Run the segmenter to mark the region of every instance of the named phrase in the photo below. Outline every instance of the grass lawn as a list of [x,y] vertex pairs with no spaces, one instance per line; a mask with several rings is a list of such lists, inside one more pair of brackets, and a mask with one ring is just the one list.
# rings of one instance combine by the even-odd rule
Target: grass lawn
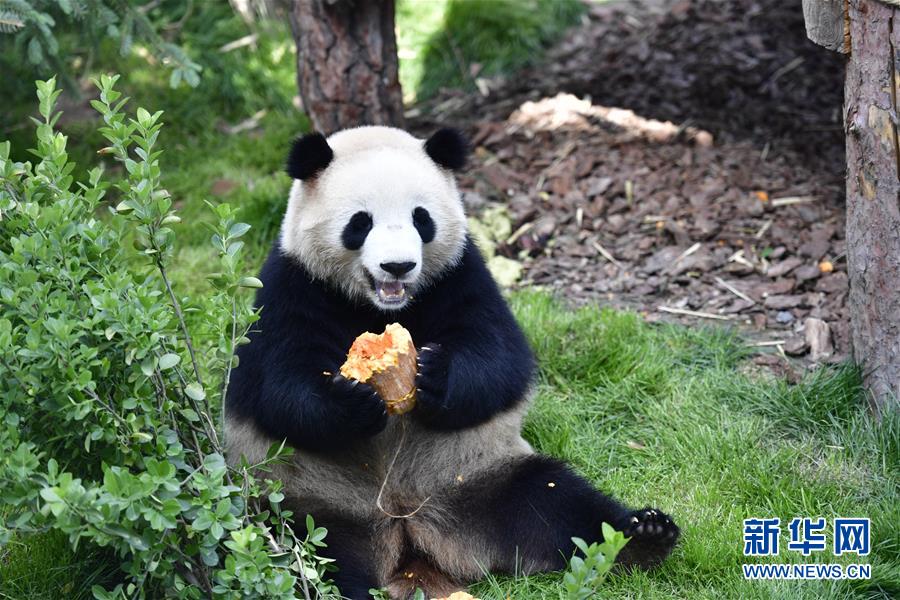
[[[600,591],[617,598],[894,598],[900,595],[900,414],[874,426],[862,413],[858,373],[851,367],[819,370],[795,387],[748,368],[741,339],[723,330],[646,325],[637,315],[597,309],[566,310],[543,294],[521,293],[513,296],[512,305],[537,352],[541,367],[537,399],[526,421],[525,436],[538,450],[566,459],[604,490],[635,506],[655,505],[671,513],[683,529],[681,542],[668,562],[655,572],[613,576]],[[788,520],[795,517],[871,516],[873,551],[866,561],[872,564],[872,580],[865,582],[793,582],[771,583],[743,581],[740,565],[745,562],[857,562],[834,558],[829,550],[807,559],[786,549]],[[746,559],[742,554],[742,519],[750,517],[781,517],[784,528],[779,559]],[[474,587],[477,596],[545,599],[561,595],[559,574],[535,577],[494,579]]]
[[[600,488],[635,506],[655,505],[672,514],[682,527],[683,539],[669,561],[655,572],[613,575],[600,590],[612,598],[900,598],[900,413],[874,424],[865,415],[857,371],[849,367],[822,369],[794,386],[751,370],[741,338],[722,330],[644,324],[638,315],[590,308],[572,312],[540,292],[516,292],[510,300],[537,353],[541,366],[537,397],[526,422],[525,436],[538,450],[566,459]],[[217,86],[168,91],[165,79],[135,58],[118,64],[124,89],[141,105],[166,110],[162,137],[164,183],[176,200],[184,223],[176,227],[180,251],[173,270],[179,295],[203,293],[212,250],[198,221],[208,217],[204,199],[231,202],[253,228],[245,239],[252,270],[258,268],[276,234],[285,205],[289,180],[281,171],[289,140],[309,123],[290,106],[294,61],[285,47],[286,28],[261,34],[259,57],[243,49],[209,72],[230,73],[224,97]],[[872,563],[871,581],[781,583],[745,582],[742,577],[742,519],[750,517],[780,517],[784,526],[793,517],[872,517],[873,550],[862,562]],[[480,61],[487,71],[503,71],[531,58],[537,47],[524,42],[506,58],[491,53],[489,44],[467,34],[466,24],[495,18],[490,10],[465,13],[466,1],[405,0],[398,7],[398,31],[404,83],[425,95],[463,75],[448,59],[444,61],[455,74],[425,69],[429,55],[454,40],[466,61]],[[94,549],[70,550],[64,535],[47,533],[17,538],[0,552],[0,599],[90,598],[90,586],[117,580],[116,559]],[[492,577],[471,589],[480,598],[554,599],[562,593],[560,573],[524,578]],[[542,22],[516,17],[526,27],[540,27],[543,45],[575,17],[556,3],[537,2],[557,15]],[[91,165],[99,142],[85,127],[70,130],[73,155]],[[808,559],[783,547],[778,559],[749,559],[745,562],[857,562],[854,557],[833,558],[829,549]],[[256,132],[227,135],[216,128],[220,121],[233,123],[267,107]],[[226,18],[209,31],[208,47],[214,49],[246,32]],[[231,189],[213,197],[214,183],[224,181]],[[13,143],[24,154],[33,133]]]
[[[570,311],[542,293],[518,292],[510,300],[537,353],[541,367],[537,397],[525,425],[525,436],[538,450],[566,459],[601,488],[636,506],[653,505],[670,512],[681,525],[684,537],[669,561],[655,572],[614,575],[600,590],[613,598],[895,598],[900,592],[900,413],[874,425],[863,412],[857,371],[849,367],[822,369],[795,386],[749,370],[741,339],[722,330],[647,325],[637,315],[593,308]],[[780,517],[784,525],[793,517],[871,516],[873,553],[860,561],[872,564],[872,580],[856,582],[744,582],[739,566],[745,562],[859,562],[853,557],[834,558],[829,550],[807,559],[786,548],[786,532],[778,559],[745,559],[742,554],[742,519],[749,517]],[[4,557],[0,598],[77,598],[93,584],[116,576],[101,554],[69,551],[62,536],[47,534],[11,546]],[[521,578],[493,577],[471,589],[479,598],[554,599],[562,594],[560,573]]]
[[539,57],[542,50],[560,38],[567,27],[577,22],[585,6],[576,0],[402,0],[397,5],[397,22],[398,52],[401,59],[400,76],[406,101],[427,99],[444,87],[455,87],[475,91],[475,78],[510,73]]

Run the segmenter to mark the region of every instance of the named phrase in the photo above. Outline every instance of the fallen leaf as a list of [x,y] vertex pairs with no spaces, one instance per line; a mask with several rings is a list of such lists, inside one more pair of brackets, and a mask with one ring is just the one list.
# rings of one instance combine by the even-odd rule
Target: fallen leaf
[[493,256],[486,262],[489,270],[498,284],[502,287],[510,287],[516,283],[521,276],[523,268],[521,262],[501,256]]

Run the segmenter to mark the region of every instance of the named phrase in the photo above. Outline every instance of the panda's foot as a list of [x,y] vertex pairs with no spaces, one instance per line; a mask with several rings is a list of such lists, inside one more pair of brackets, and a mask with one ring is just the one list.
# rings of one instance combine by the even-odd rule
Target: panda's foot
[[407,563],[395,573],[386,586],[389,596],[394,600],[411,600],[415,597],[417,590],[421,590],[426,598],[443,598],[463,588],[460,582],[453,579],[426,560],[416,558]]
[[636,566],[643,568],[649,568],[658,564],[668,556],[676,544],[680,534],[680,529],[669,516],[657,509],[647,507],[626,514],[619,528],[630,540],[620,554],[618,560],[626,568]]
[[627,537],[648,541],[659,541],[664,542],[668,541],[673,546],[679,534],[679,528],[666,514],[659,510],[648,507],[640,510],[634,511],[628,516],[623,534]]

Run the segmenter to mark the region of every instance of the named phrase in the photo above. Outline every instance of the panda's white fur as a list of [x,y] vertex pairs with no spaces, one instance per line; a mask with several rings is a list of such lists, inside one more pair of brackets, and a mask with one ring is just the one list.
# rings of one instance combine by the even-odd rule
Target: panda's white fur
[[[401,130],[377,125],[344,130],[329,137],[328,142],[335,157],[321,175],[309,181],[295,180],[291,188],[286,215],[281,228],[281,246],[284,252],[297,257],[316,278],[339,285],[349,297],[367,299],[385,309],[401,309],[405,303],[386,305],[378,298],[367,279],[364,269],[377,279],[390,280],[396,279],[379,266],[385,262],[415,261],[416,267],[403,278],[410,296],[458,262],[462,254],[466,232],[466,220],[453,173],[435,164],[424,150],[424,142]],[[374,224],[361,254],[344,248],[340,241],[343,228],[353,214],[360,211],[373,214]],[[424,246],[409,217],[417,206],[424,207],[439,225],[434,241]]]

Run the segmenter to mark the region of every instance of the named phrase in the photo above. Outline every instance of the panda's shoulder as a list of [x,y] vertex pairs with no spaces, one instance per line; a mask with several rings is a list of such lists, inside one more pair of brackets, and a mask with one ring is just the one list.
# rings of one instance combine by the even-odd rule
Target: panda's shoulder
[[260,272],[260,276],[263,286],[260,290],[257,297],[263,299],[293,295],[297,292],[312,291],[315,287],[314,282],[304,267],[285,253],[280,244],[276,242],[272,247]]
[[462,292],[469,290],[481,292],[486,288],[497,289],[496,284],[488,269],[481,252],[476,243],[471,236],[467,235],[459,263],[451,271],[451,278],[457,279],[456,283],[465,283],[466,287],[458,290]]
[[318,281],[295,259],[283,251],[282,247],[276,242],[273,246],[260,272],[260,279],[263,285],[258,291],[256,298],[256,308],[262,308],[261,318],[269,320],[300,319],[313,319],[331,304],[330,293],[322,283]]
[[499,290],[485,263],[480,251],[471,237],[467,236],[460,261],[448,271],[423,298],[424,302],[420,304],[420,309],[431,314],[441,314],[451,309],[471,307],[476,303],[480,308],[496,307],[502,310],[506,305]]

